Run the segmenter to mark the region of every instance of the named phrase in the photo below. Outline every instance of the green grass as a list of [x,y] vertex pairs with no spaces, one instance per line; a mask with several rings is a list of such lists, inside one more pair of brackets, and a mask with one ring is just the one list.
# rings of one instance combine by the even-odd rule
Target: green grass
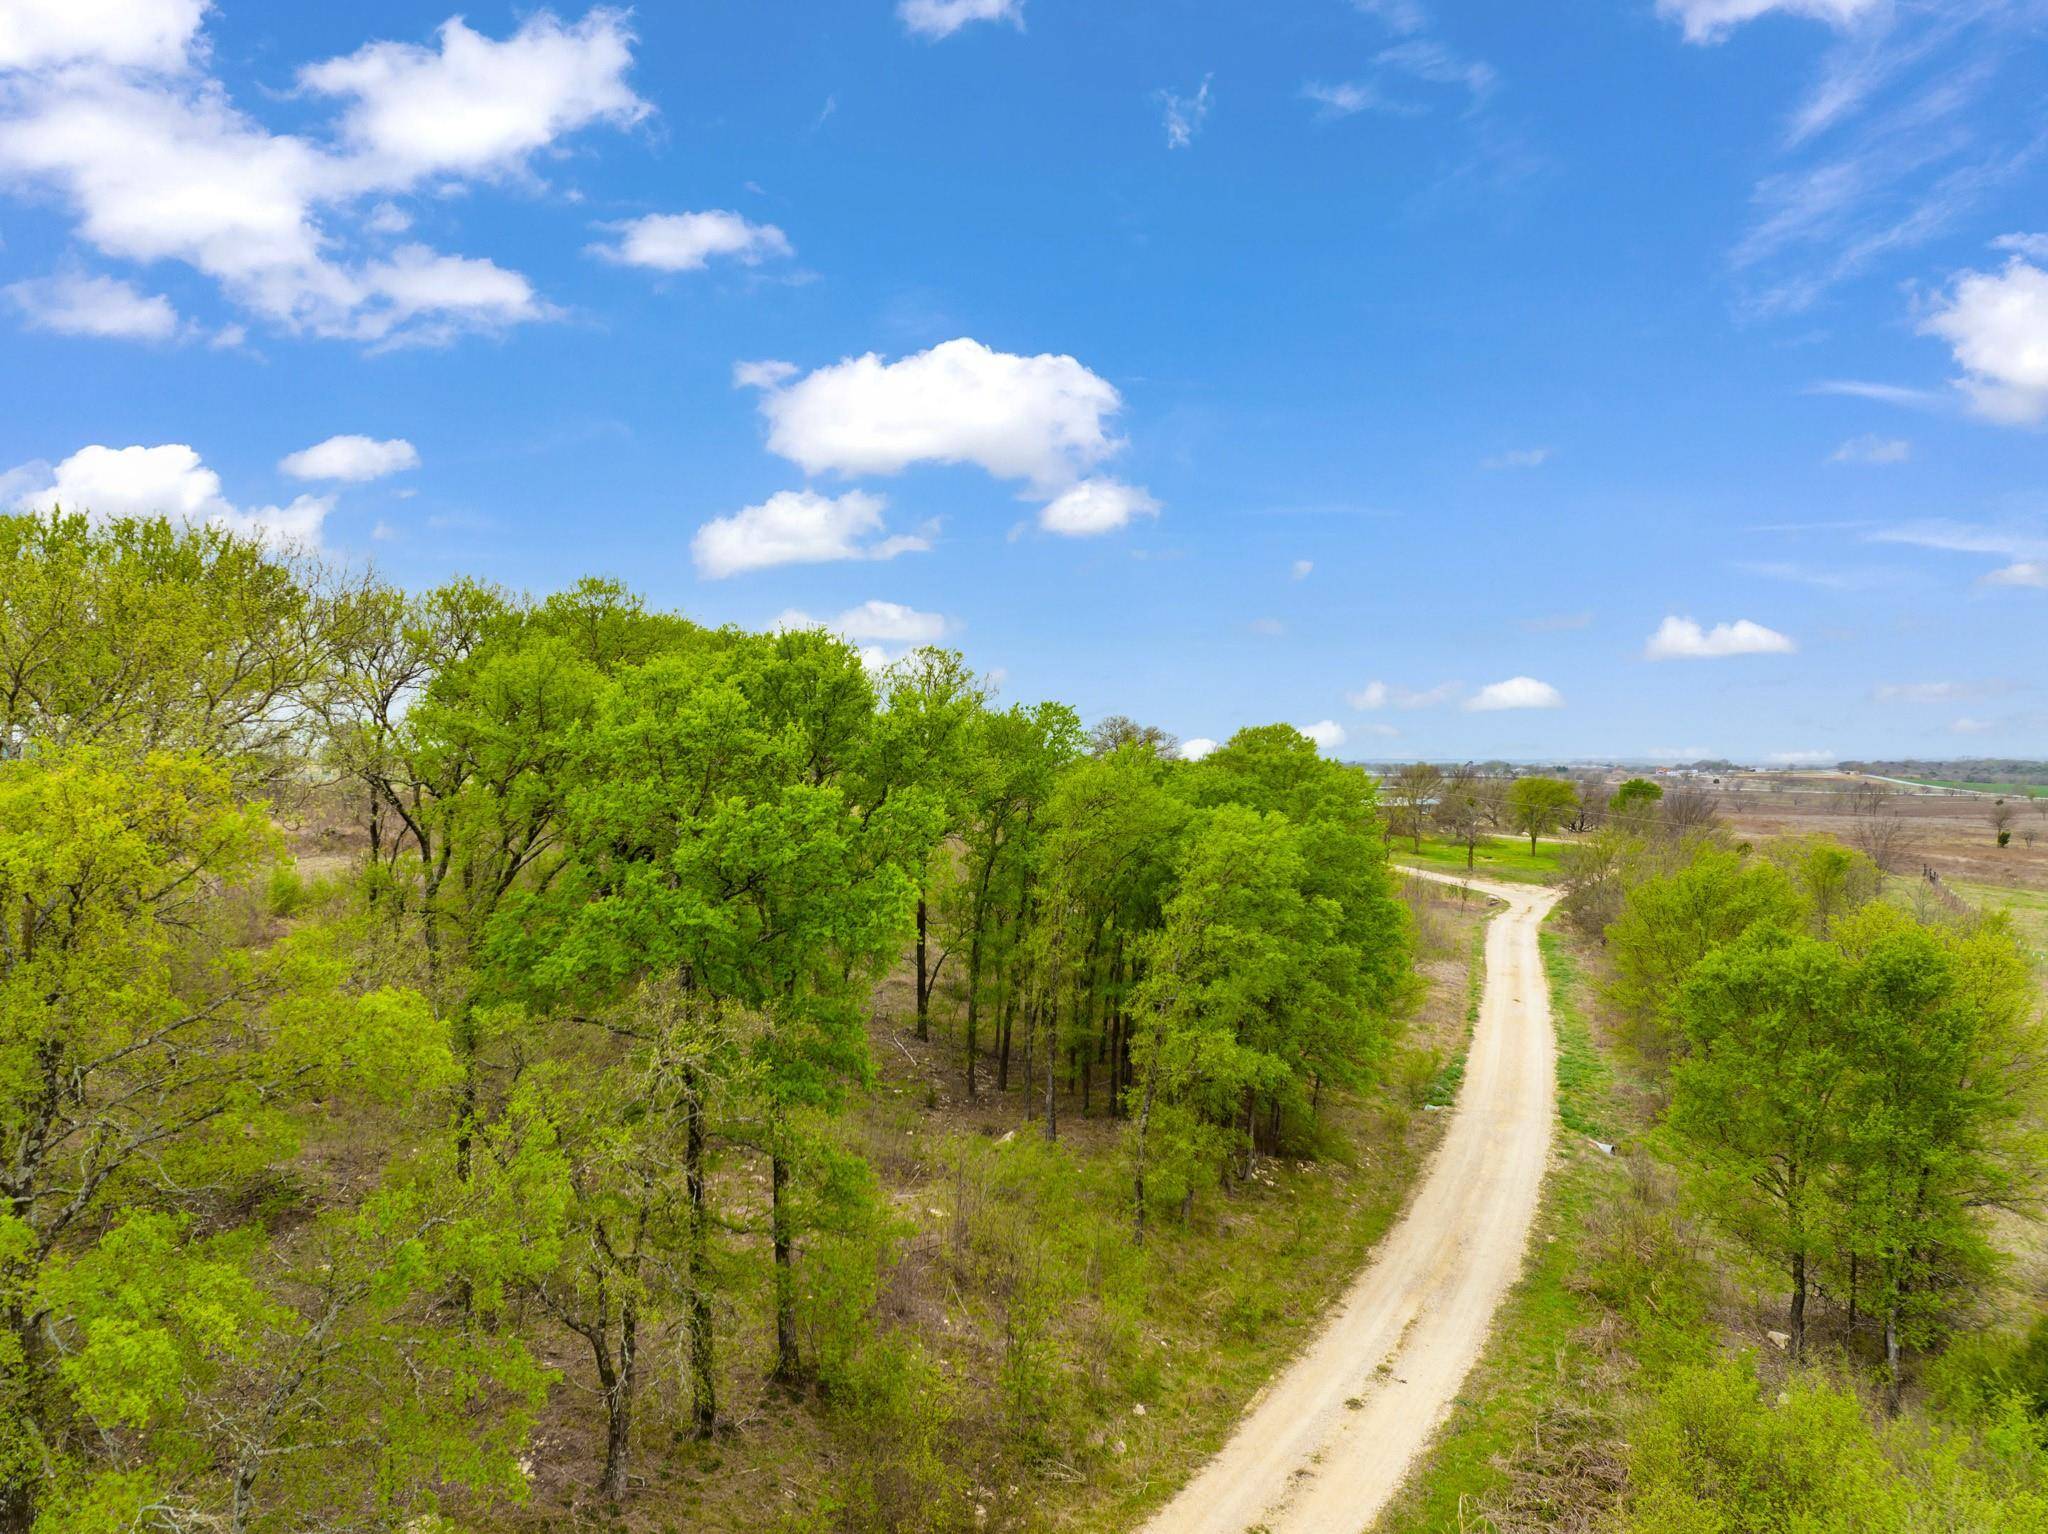
[[2048,785],[1933,779],[1903,779],[1899,781],[1921,783],[1929,786],[2027,798],[2048,796]]
[[[1554,882],[1559,874],[1562,843],[1540,841],[1532,855],[1527,838],[1491,838],[1479,844],[1471,873],[1478,877],[1507,881],[1545,884]],[[1424,837],[1419,853],[1410,841],[1398,838],[1392,845],[1391,854],[1396,863],[1457,874],[1468,873],[1465,847],[1436,838]]]
[[[1488,1351],[1467,1382],[1444,1429],[1401,1495],[1376,1526],[1379,1534],[1449,1534],[1483,1526],[1474,1521],[1477,1503],[1506,1482],[1502,1464],[1529,1435],[1594,1314],[1594,1303],[1575,1280],[1587,1212],[1611,1196],[1618,1166],[1579,1142],[1550,1180],[1531,1240],[1532,1261],[1496,1317]],[[1558,1084],[1560,1121],[1570,1134],[1608,1139],[1610,1073],[1586,1025],[1580,969],[1563,940],[1547,929],[1541,936],[1559,1045]]]
[[1484,984],[1484,945],[1487,926],[1482,924],[1474,929],[1468,959],[1468,995],[1463,1038],[1455,1052],[1431,1082],[1424,1097],[1425,1106],[1439,1109],[1448,1107],[1454,1102],[1462,1082],[1471,1036],[1478,1019]]

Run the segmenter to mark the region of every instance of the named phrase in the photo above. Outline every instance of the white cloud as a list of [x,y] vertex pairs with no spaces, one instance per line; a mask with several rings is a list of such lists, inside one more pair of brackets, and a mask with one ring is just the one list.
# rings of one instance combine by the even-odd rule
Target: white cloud
[[1765,760],[1777,765],[1794,767],[1826,765],[1838,760],[1837,753],[1828,750],[1810,749],[1796,749],[1771,753]]
[[1878,14],[1887,0],[1657,0],[1657,14],[1682,26],[1686,41],[1697,44],[1718,43],[1741,24],[1774,12],[1820,20],[1842,30],[1864,19]]
[[359,338],[395,344],[437,344],[464,330],[491,331],[554,314],[553,308],[539,300],[526,278],[487,259],[442,254],[418,244],[399,247],[388,260],[369,264],[362,273],[358,302],[362,307],[350,330]]
[[1446,682],[1425,690],[1417,691],[1373,680],[1360,689],[1346,694],[1346,700],[1353,708],[1364,711],[1378,710],[1390,706],[1409,710],[1433,707],[1450,701],[1458,692],[1460,683]]
[[912,645],[931,644],[944,637],[950,627],[949,620],[941,614],[921,611],[899,603],[871,599],[840,614],[830,625],[835,631],[853,641],[879,641]]
[[728,257],[751,267],[771,257],[790,257],[795,251],[782,230],[773,224],[754,224],[736,212],[722,210],[650,215],[600,226],[620,234],[616,243],[589,246],[590,251],[610,261],[668,272],[702,270],[714,257]]
[[1867,434],[1845,440],[1830,456],[1830,462],[1876,465],[1904,462],[1910,457],[1911,445],[1906,439]]
[[[509,176],[560,135],[594,121],[627,122],[647,110],[622,83],[632,40],[620,13],[599,9],[572,27],[539,13],[503,43],[482,37],[457,20],[442,27],[439,50],[383,42],[300,72],[306,89],[346,97],[341,144],[271,131],[233,105],[221,83],[199,71],[120,69],[108,60],[29,71],[10,79],[0,98],[0,184],[49,190],[71,207],[80,239],[109,256],[139,262],[180,261],[215,279],[231,301],[289,331],[390,345],[439,340],[552,316],[523,277],[487,261],[405,246],[383,261],[352,265],[345,255],[352,233],[394,233],[403,213],[366,195],[405,190],[425,177]],[[204,59],[203,37],[182,49],[186,61]],[[93,13],[113,0],[87,0],[75,9]]]
[[1023,479],[1050,492],[1070,484],[1081,471],[1122,447],[1107,425],[1123,404],[1116,388],[1068,355],[1024,356],[999,352],[969,338],[959,338],[889,363],[873,352],[818,369],[792,382],[769,383],[768,364],[754,362],[742,383],[765,388],[760,408],[769,425],[767,447],[812,473],[894,474],[915,463],[976,464],[998,478]]
[[3,289],[33,328],[61,334],[120,339],[165,340],[178,335],[181,326],[171,302],[163,295],[146,295],[126,281],[110,277],[68,274],[14,283]]
[[1482,460],[1481,467],[1488,470],[1531,469],[1542,465],[1552,457],[1552,450],[1545,445],[1531,448],[1508,450]]
[[1342,746],[1348,738],[1345,729],[1335,721],[1326,719],[1312,724],[1298,726],[1299,732],[1315,743],[1320,751],[1331,752]]
[[733,385],[737,388],[775,389],[802,371],[788,361],[771,360],[743,360],[735,363],[732,372]]
[[1965,734],[1978,734],[1990,732],[1995,726],[1989,721],[1964,715],[1952,721],[1949,727],[1952,733]]
[[0,9],[0,69],[24,70],[79,63],[167,71],[183,67],[209,0],[8,0]]
[[947,37],[968,24],[979,21],[1008,21],[1021,30],[1023,26],[1023,0],[900,0],[895,12],[905,28],[913,34],[935,40]]
[[1565,702],[1560,692],[1549,684],[1524,675],[1483,686],[1464,706],[1470,711],[1495,711],[1525,709],[1546,709],[1562,707]]
[[1261,617],[1251,621],[1248,626],[1253,633],[1265,637],[1279,637],[1285,634],[1285,626],[1280,619],[1269,617]]
[[2012,233],[1995,238],[1991,243],[1994,248],[2013,252],[2030,259],[2048,261],[2048,234],[2038,233]]
[[303,480],[331,480],[365,482],[419,466],[419,456],[413,445],[405,439],[376,440],[360,434],[335,435],[317,444],[284,457],[278,467],[288,476]]
[[1157,516],[1160,504],[1144,490],[1106,477],[1083,480],[1041,507],[1038,523],[1047,531],[1066,536],[1093,536],[1123,528],[1137,516]]
[[1423,108],[1387,97],[1372,81],[1346,81],[1331,83],[1311,81],[1301,87],[1301,96],[1319,106],[1319,115],[1328,118],[1344,118],[1368,111],[1396,116],[1419,116]]
[[889,558],[930,547],[926,538],[900,535],[884,537],[883,513],[885,498],[856,489],[834,498],[810,490],[776,492],[764,502],[701,525],[692,541],[692,556],[701,574],[713,579],[782,564]]
[[1746,619],[1718,624],[1707,630],[1690,617],[1667,616],[1646,643],[1645,657],[1652,660],[1722,658],[1748,654],[1791,653],[1798,647],[1788,636]]
[[2048,273],[2015,255],[2000,273],[1966,272],[1959,275],[1941,305],[1922,322],[1921,330],[1946,340],[1965,375],[1957,382],[1981,415],[2008,424],[2034,423],[2048,416]]
[[1913,387],[1853,379],[1820,380],[1807,387],[1804,392],[1816,395],[1831,395],[1865,399],[1907,408],[1926,409],[1941,405],[1943,397],[1934,391]]
[[460,17],[448,19],[437,31],[438,48],[388,41],[370,43],[353,54],[304,67],[298,81],[307,91],[346,99],[341,131],[357,153],[356,173],[376,187],[405,186],[434,175],[500,176],[522,172],[533,154],[567,133],[600,121],[623,127],[641,119],[652,110],[626,84],[634,40],[625,12],[598,7],[570,26],[545,10],[529,16],[512,36],[500,42],[470,29]]
[[1919,683],[1881,684],[1873,692],[1877,701],[1928,704],[1954,701],[1972,695],[1975,689],[1960,683],[1948,682],[1923,682]]
[[1195,737],[1181,742],[1177,753],[1180,759],[1188,761],[1200,761],[1217,750],[1220,742],[1206,737]]
[[82,448],[55,466],[46,485],[19,498],[22,508],[46,512],[59,507],[99,519],[162,515],[190,522],[211,522],[281,545],[309,547],[317,543],[323,521],[335,502],[333,496],[300,496],[287,505],[239,509],[224,496],[219,474],[204,465],[198,453],[186,444],[114,448],[96,444]]
[[1204,124],[1210,109],[1212,76],[1206,74],[1193,96],[1184,97],[1163,89],[1156,94],[1161,105],[1167,144],[1170,149],[1184,149],[1190,147],[1194,137]]
[[1313,561],[1306,559],[1298,559],[1292,562],[1290,569],[1291,578],[1297,581],[1305,579],[1313,572],[1314,566]]
[[915,648],[938,642],[953,625],[941,614],[922,612],[900,604],[872,599],[825,622],[795,608],[782,612],[771,626],[776,630],[817,629],[833,633],[853,644],[865,668],[880,673]]
[[2048,589],[2048,562],[2034,561],[2021,561],[1997,569],[1983,577],[1984,584],[1996,586]]

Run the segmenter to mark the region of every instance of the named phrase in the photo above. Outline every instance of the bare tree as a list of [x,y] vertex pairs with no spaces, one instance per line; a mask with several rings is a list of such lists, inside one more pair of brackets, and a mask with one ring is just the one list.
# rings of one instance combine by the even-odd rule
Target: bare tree
[[1848,841],[1877,867],[1881,875],[1895,874],[1904,863],[1911,844],[1910,826],[1901,806],[1901,796],[1887,783],[1864,780],[1850,785],[1843,795],[1843,809],[1852,821]]
[[1583,834],[1597,829],[1606,819],[1609,796],[1606,773],[1597,771],[1574,774],[1573,782],[1577,798],[1577,807],[1569,829]]
[[1480,785],[1486,781],[1470,763],[1453,769],[1443,777],[1431,818],[1445,838],[1466,849],[1468,872],[1476,865],[1476,845],[1488,834],[1489,820]]
[[1389,781],[1389,828],[1391,833],[1411,837],[1415,851],[1419,851],[1423,832],[1433,812],[1445,781],[1441,770],[1429,763],[1419,762],[1400,768]]
[[1719,824],[1716,795],[1690,782],[1681,782],[1668,789],[1659,803],[1662,822],[1667,832],[1675,838],[1714,830]]
[[1146,746],[1162,757],[1172,756],[1178,749],[1180,743],[1177,737],[1158,726],[1142,724],[1126,715],[1114,714],[1104,718],[1090,731],[1088,739],[1091,753],[1098,756],[1106,755],[1127,744]]
[[2016,812],[2014,806],[2006,799],[2001,797],[1994,801],[1987,813],[1997,844],[2004,847],[2010,841],[2012,827]]

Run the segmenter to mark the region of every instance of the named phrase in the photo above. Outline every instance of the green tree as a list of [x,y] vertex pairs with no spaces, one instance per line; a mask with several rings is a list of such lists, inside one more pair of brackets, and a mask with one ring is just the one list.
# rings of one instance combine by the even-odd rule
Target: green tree
[[[163,1283],[220,1292],[227,1329],[261,1314],[211,1245],[184,1239],[172,1223],[136,1228],[130,1246],[95,1255],[120,1229],[118,1211],[173,1215],[201,1198],[228,1197],[249,1186],[295,1145],[297,1104],[348,1085],[416,1083],[430,1091],[450,1078],[446,1036],[416,995],[352,987],[347,965],[314,935],[262,949],[248,943],[249,882],[274,844],[263,814],[237,804],[226,768],[188,755],[109,756],[103,748],[66,748],[0,763],[0,909],[9,913],[0,951],[0,1287],[0,1421],[11,1429],[0,1452],[0,1529],[28,1528],[39,1497],[85,1447],[87,1425],[102,1410],[55,1361],[79,1333],[92,1334],[91,1306],[63,1313],[55,1275],[102,1272],[143,1247],[191,1256],[186,1275],[153,1256]],[[168,1353],[188,1357],[198,1342],[178,1341]]]
[[1804,1357],[1809,1284],[1831,1234],[1827,1206],[1847,1132],[1843,1103],[1856,1046],[1845,1034],[1852,979],[1850,962],[1832,944],[1761,925],[1702,957],[1683,984],[1675,1011],[1689,1050],[1672,1068],[1665,1126],[1673,1146],[1694,1172],[1692,1187],[1710,1217],[1787,1275],[1792,1355]]
[[1782,870],[1706,840],[1692,843],[1677,866],[1637,882],[1622,901],[1620,913],[1605,930],[1613,973],[1605,991],[1621,1018],[1623,1039],[1644,1057],[1660,1061],[1684,1044],[1671,1012],[1687,976],[1710,951],[1760,924],[1795,931],[1807,928],[1809,909]]
[[1510,787],[1507,802],[1508,821],[1518,831],[1528,836],[1533,856],[1539,837],[1552,833],[1565,824],[1577,803],[1576,788],[1567,780],[1538,776],[1517,778]]
[[915,919],[915,1032],[919,1039],[928,1039],[930,998],[946,954],[933,961],[928,953],[930,892],[935,880],[950,870],[950,861],[940,850],[944,840],[963,831],[971,811],[974,780],[983,768],[975,756],[985,692],[958,652],[922,646],[891,666],[883,675],[883,709],[872,725],[860,794],[865,812],[871,813],[885,804],[893,793],[908,788],[921,792],[940,815],[941,842],[934,845],[932,863],[918,875]]
[[1609,810],[1615,816],[1631,823],[1647,817],[1665,796],[1662,786],[1647,778],[1631,777],[1618,786],[1609,801]]
[[1959,1299],[1981,1285],[1998,1263],[1985,1223],[1988,1211],[2018,1206],[2041,1173],[2044,1151],[2041,1118],[2045,1043],[2028,962],[2002,922],[1990,922],[1968,931],[1921,927],[1891,907],[1873,904],[1836,925],[1837,939],[1857,967],[1851,1014],[1857,1069],[1846,1101],[1849,1141],[1844,1154],[1848,1209],[1844,1230],[1860,1271],[1868,1274],[1884,1333],[1888,1394],[1897,1405],[1902,1349],[1927,1344]]

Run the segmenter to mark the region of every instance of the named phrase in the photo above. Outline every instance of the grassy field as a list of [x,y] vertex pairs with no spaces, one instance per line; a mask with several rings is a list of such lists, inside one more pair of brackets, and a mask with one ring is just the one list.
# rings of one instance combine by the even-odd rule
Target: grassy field
[[[1471,871],[1475,876],[1512,882],[1551,883],[1558,877],[1561,842],[1539,842],[1533,855],[1526,839],[1495,837],[1479,844]],[[1466,849],[1461,845],[1425,836],[1418,852],[1411,841],[1397,838],[1391,849],[1393,858],[1399,863],[1457,874],[1468,873]]]
[[1900,781],[1919,782],[1929,786],[2017,797],[2048,797],[2048,785],[2000,783],[1992,782],[1931,779],[1907,779]]

